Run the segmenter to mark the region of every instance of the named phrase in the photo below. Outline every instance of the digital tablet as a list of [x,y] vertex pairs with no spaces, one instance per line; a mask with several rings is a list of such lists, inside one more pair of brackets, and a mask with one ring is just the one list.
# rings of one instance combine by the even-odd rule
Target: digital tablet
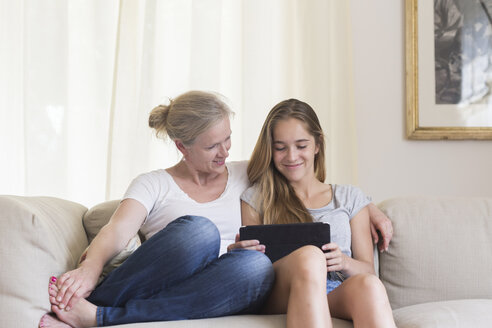
[[272,263],[281,258],[289,254],[293,251],[305,245],[313,245],[319,247],[330,242],[330,226],[328,223],[316,222],[311,223],[281,224],[244,226],[240,228],[240,240],[249,240],[256,239],[262,244],[266,246],[265,253],[270,259]]

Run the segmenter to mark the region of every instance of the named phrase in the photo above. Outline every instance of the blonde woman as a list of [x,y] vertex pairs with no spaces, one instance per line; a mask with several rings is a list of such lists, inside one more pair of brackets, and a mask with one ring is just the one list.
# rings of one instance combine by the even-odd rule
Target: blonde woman
[[[231,142],[230,118],[231,110],[217,94],[195,91],[190,91],[172,100],[169,105],[156,107],[150,114],[149,125],[160,135],[169,136],[184,158],[174,166],[139,175],[130,185],[114,215],[91,243],[86,258],[79,267],[58,277],[52,277],[49,288],[51,308],[55,315],[45,315],[40,322],[39,327],[82,327],[103,326],[146,321],[162,321],[214,317],[239,313],[253,313],[261,306],[273,283],[273,271],[271,262],[263,253],[254,250],[261,249],[255,241],[243,244],[253,250],[240,249],[241,245],[226,253],[227,244],[234,242],[234,237],[240,226],[240,195],[248,186],[245,162],[226,163]],[[148,240],[120,266],[112,272],[96,287],[96,283],[105,263],[122,249],[140,229]]]
[[287,313],[287,327],[331,327],[331,317],[353,320],[355,327],[395,327],[391,309],[384,286],[374,274],[373,254],[367,197],[357,187],[325,183],[325,161],[323,132],[313,109],[307,104],[293,98],[277,104],[267,116],[248,166],[248,175],[252,186],[241,195],[243,225],[262,224],[297,223],[319,221],[330,223],[332,242],[324,245],[322,249],[312,246],[303,247],[273,263],[276,277],[273,289],[264,307],[264,313]]

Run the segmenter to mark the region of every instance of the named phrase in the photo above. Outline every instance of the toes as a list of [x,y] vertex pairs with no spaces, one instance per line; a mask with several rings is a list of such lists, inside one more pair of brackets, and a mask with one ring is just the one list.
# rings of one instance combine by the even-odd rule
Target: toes
[[38,328],[43,328],[54,327],[54,323],[55,323],[59,320],[57,320],[52,316],[48,314],[44,314],[40,320]]
[[55,305],[59,305],[59,303],[56,299],[57,294],[58,292],[56,286],[55,287],[54,284],[50,286],[48,291],[49,293],[49,300],[51,304]]
[[68,325],[58,319],[51,314],[45,314],[41,319],[38,327],[41,328],[70,328],[72,327]]
[[49,287],[50,291],[52,288],[56,293],[60,290],[59,289],[56,284],[57,283],[54,283],[50,282]]
[[46,327],[45,324],[45,317],[48,315],[46,314],[42,316],[39,322],[38,326],[39,328],[43,328]]
[[48,288],[49,293],[51,296],[54,291],[55,295],[56,295],[57,292],[58,294],[58,287],[56,285],[56,281],[57,281],[56,277],[52,276],[50,279],[49,285]]
[[50,286],[48,291],[50,296],[56,296],[58,291],[57,290],[55,286],[54,288],[52,284],[51,286]]
[[50,279],[48,291],[50,303],[54,305],[59,305],[59,303],[56,299],[57,293],[58,295],[59,290],[56,284],[57,279],[55,278],[57,277],[52,276]]

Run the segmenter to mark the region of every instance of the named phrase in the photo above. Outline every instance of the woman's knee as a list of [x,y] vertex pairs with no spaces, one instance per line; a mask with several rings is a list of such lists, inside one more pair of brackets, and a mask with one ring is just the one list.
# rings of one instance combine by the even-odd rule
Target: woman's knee
[[201,240],[207,242],[220,243],[220,234],[216,225],[212,221],[205,217],[199,216],[186,215],[178,218],[170,223],[169,225],[174,224],[179,226],[179,227],[185,234],[187,239],[194,239]]
[[204,253],[210,253],[212,257],[217,257],[220,249],[220,234],[215,224],[205,217],[188,215],[177,218],[143,244],[143,246],[161,249],[163,248],[168,249],[175,248],[184,253],[193,253],[197,252]]
[[209,219],[205,217],[201,216],[190,215],[186,215],[178,218],[171,222],[170,224],[178,224],[187,229],[191,232],[196,232],[202,234],[209,234],[220,237],[218,229],[214,223]]

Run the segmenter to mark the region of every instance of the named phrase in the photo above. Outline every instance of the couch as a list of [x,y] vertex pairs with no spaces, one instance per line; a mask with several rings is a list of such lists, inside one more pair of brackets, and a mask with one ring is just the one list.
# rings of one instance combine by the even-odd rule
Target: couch
[[[388,251],[379,256],[378,274],[386,287],[398,327],[492,327],[492,216],[492,198],[448,198],[408,197],[387,200],[378,205],[392,219],[395,233]],[[105,202],[89,210],[80,204],[56,198],[43,197],[0,196],[0,327],[32,328],[36,326],[41,316],[49,310],[47,290],[50,275],[58,275],[76,266],[82,253],[101,225],[105,223],[117,206],[117,201]],[[123,325],[119,327],[144,327],[148,328],[187,327],[285,327],[285,315],[242,315],[207,319]],[[334,328],[353,327],[350,321],[334,319]]]

